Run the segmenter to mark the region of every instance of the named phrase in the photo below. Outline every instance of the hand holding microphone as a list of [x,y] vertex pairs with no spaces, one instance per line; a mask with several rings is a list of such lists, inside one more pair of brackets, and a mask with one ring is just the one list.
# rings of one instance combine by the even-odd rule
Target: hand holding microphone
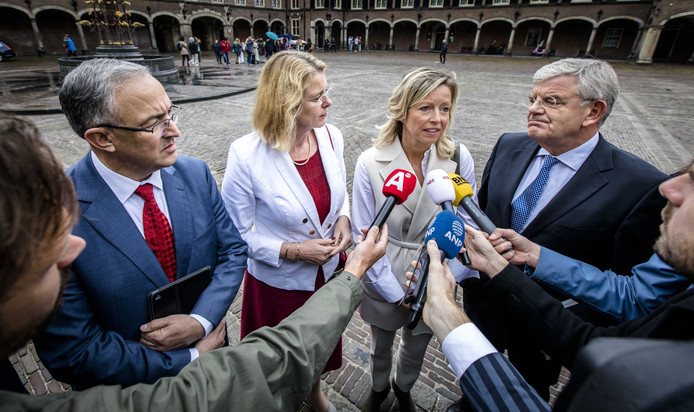
[[402,169],[394,169],[385,180],[382,192],[386,199],[378,213],[376,215],[372,223],[369,227],[375,226],[382,227],[396,204],[398,205],[404,203],[405,201],[414,190],[417,180],[416,176],[410,172]]
[[[461,205],[466,212],[482,231],[490,235],[494,232],[496,226],[479,207],[473,199],[474,193],[472,187],[465,179],[458,175],[450,173],[449,176],[454,187],[455,197],[453,204],[455,207]],[[501,253],[503,254],[513,249],[512,247]],[[468,262],[463,264],[469,265],[469,257]]]
[[[455,187],[451,179],[450,175],[441,169],[433,169],[427,173],[426,180],[427,190],[434,203],[441,206],[443,210],[446,210],[455,213],[454,205],[453,203],[456,199],[456,192]],[[461,255],[463,265],[469,265],[470,261],[466,252]]]
[[[425,238],[425,245],[432,239],[436,241],[438,248],[441,252],[441,260],[455,258],[462,248],[465,236],[464,222],[451,211],[445,210],[437,215],[428,227]],[[407,327],[411,329],[415,328],[421,318],[424,305],[426,301],[426,291],[428,279],[429,256],[425,247],[420,255],[415,273],[418,278],[414,291],[406,300],[410,305],[407,323]]]

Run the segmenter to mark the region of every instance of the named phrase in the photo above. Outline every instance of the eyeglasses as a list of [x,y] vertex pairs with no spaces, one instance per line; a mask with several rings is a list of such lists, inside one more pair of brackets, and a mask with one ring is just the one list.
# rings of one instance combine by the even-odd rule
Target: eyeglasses
[[[567,102],[558,98],[553,96],[539,97],[538,98],[531,96],[529,96],[527,101],[522,104],[527,108],[531,108],[537,101],[543,109],[553,109],[567,104]],[[592,101],[594,99],[579,99],[580,103]]]
[[163,137],[165,131],[170,125],[170,123],[176,124],[179,116],[178,112],[182,107],[173,104],[169,113],[169,118],[155,123],[149,128],[138,128],[105,124],[101,124],[94,127],[105,127],[138,132],[148,132],[152,133],[153,137],[159,138]]
[[307,99],[305,100],[309,101],[323,105],[325,103],[325,99],[328,98],[329,98],[329,93],[331,89],[332,88],[327,88],[326,91],[317,98],[313,99]]

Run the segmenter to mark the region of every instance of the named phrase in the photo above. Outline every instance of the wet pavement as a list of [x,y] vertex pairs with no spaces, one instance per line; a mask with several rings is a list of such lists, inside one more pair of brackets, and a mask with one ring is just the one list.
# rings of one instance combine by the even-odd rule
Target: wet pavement
[[[339,127],[345,137],[345,158],[350,192],[354,166],[357,156],[370,146],[378,131],[375,127],[386,122],[386,105],[391,92],[405,73],[419,66],[442,67],[456,72],[461,90],[451,135],[455,140],[465,143],[472,154],[478,179],[499,134],[525,130],[525,109],[522,105],[530,91],[532,73],[550,60],[543,58],[513,58],[449,54],[446,65],[439,65],[437,54],[396,52],[329,53],[317,52],[317,56],[326,62],[333,106],[329,110],[329,121]],[[624,62],[612,62],[620,78],[621,92],[614,110],[601,131],[609,141],[651,163],[666,173],[671,173],[689,162],[694,154],[694,66],[661,65],[639,66]],[[176,142],[180,153],[206,160],[219,184],[225,172],[227,150],[231,142],[251,131],[250,116],[255,96],[254,89],[262,65],[234,65],[223,67],[215,63],[213,55],[205,53],[200,70],[179,70],[179,82],[165,86],[174,103],[184,103],[179,125],[182,134]],[[88,145],[71,131],[58,106],[57,58],[19,58],[0,63],[0,109],[18,111],[37,124],[66,167],[72,165],[87,153]],[[324,376],[325,391],[340,411],[357,411],[369,391],[369,328],[356,314],[344,335],[343,367]],[[437,341],[432,339],[423,369],[412,395],[421,411],[443,411],[460,393],[452,373],[448,370]],[[37,362],[30,346],[15,358],[16,366],[30,388],[38,393],[55,392],[63,389]],[[238,342],[238,316],[242,294],[238,295],[228,314],[229,335],[233,345]],[[383,410],[397,410],[392,393],[384,404]]]

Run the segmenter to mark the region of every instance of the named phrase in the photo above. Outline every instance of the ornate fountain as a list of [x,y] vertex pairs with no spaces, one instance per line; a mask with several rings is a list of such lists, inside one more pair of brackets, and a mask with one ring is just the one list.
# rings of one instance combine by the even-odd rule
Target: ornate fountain
[[61,77],[63,77],[85,60],[104,57],[122,59],[149,67],[152,75],[161,81],[176,81],[179,73],[175,67],[173,57],[157,55],[143,55],[133,42],[132,37],[133,32],[144,25],[138,22],[132,22],[127,8],[131,3],[124,0],[86,0],[86,4],[91,5],[92,9],[89,13],[89,19],[81,20],[75,24],[88,27],[93,31],[97,32],[100,44],[96,49],[94,55],[66,57],[59,58]]

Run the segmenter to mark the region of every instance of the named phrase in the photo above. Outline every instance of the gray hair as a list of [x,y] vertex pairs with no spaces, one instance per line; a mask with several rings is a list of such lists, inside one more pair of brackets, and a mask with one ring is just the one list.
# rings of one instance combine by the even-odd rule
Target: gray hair
[[534,84],[546,81],[557,76],[566,75],[577,77],[578,81],[577,91],[582,105],[586,105],[589,101],[600,100],[605,101],[607,106],[605,113],[598,124],[602,125],[612,111],[619,92],[619,85],[617,75],[610,64],[601,60],[589,59],[567,58],[552,63],[544,66],[537,70],[533,77]]
[[151,75],[149,69],[145,66],[117,59],[105,59],[101,58],[86,61],[82,63],[65,77],[59,96],[61,107],[73,130],[82,138],[87,130],[100,124],[118,122],[115,113],[115,94],[117,89],[130,80]]

